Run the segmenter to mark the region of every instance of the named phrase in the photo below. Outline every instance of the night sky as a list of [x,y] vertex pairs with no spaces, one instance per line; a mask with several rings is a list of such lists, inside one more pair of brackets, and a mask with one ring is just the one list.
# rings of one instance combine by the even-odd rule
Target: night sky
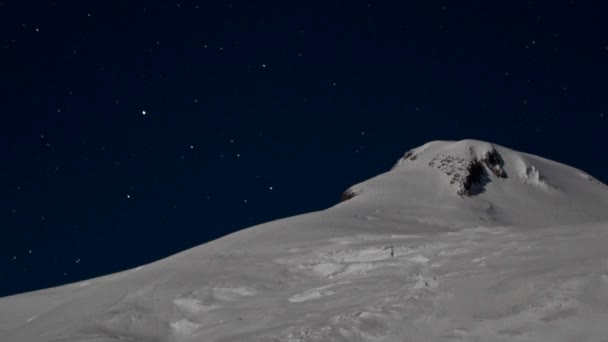
[[549,158],[584,169],[604,182],[608,181],[608,162],[606,155],[608,120],[608,23],[601,1],[318,1],[107,1],[101,2],[0,0],[0,191],[0,296],[68,283],[142,265],[252,225],[328,207],[338,202],[343,191],[349,186],[388,170],[407,150],[431,140],[482,139]]

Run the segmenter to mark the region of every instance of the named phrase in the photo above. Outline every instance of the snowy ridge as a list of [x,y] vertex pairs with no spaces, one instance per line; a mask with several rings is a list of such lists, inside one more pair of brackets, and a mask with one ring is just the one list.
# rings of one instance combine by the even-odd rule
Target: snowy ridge
[[246,229],[145,266],[75,284],[0,299],[0,341],[5,342],[33,342],[200,341],[208,342],[265,341],[279,342],[338,341],[412,342],[441,341],[598,341],[608,341],[608,188],[588,174],[565,165],[481,141],[433,141],[406,153],[390,171],[349,188],[338,205],[323,211],[292,217]]

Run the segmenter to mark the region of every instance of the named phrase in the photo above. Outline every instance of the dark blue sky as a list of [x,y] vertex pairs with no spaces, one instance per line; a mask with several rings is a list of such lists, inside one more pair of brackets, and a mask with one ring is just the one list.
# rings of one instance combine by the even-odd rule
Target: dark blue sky
[[579,167],[608,182],[608,164],[605,154],[608,119],[608,21],[600,1],[320,1],[60,1],[0,0],[0,96],[2,165],[0,169],[0,296],[52,286],[138,266],[254,224],[332,206],[346,187],[389,169],[406,150],[431,140],[473,138],[491,141]]

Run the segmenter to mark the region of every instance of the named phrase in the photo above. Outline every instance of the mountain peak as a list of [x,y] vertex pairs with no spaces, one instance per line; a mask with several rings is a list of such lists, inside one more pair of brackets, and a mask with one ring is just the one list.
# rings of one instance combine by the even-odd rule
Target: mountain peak
[[[367,196],[381,203],[398,207],[403,211],[436,208],[438,216],[443,211],[456,211],[480,218],[501,223],[512,223],[537,224],[559,220],[569,222],[592,220],[606,217],[605,209],[608,205],[608,188],[591,176],[575,168],[539,157],[516,151],[488,142],[469,139],[458,141],[433,141],[408,151],[397,162],[389,172],[352,187],[344,193],[342,200]],[[551,219],[547,213],[553,213],[555,220]]]
[[[484,186],[490,181],[490,177],[507,178],[507,173],[504,168],[504,161],[501,155],[492,144],[485,142],[473,140],[465,140],[450,144],[443,144],[444,148],[435,154],[432,159],[428,162],[428,166],[438,169],[450,178],[450,184],[456,186],[458,195],[463,196],[472,196],[483,192]],[[409,160],[414,160],[418,159],[418,155],[414,150],[410,150],[405,155],[397,164],[394,168],[402,166]],[[440,142],[432,142],[436,144]]]

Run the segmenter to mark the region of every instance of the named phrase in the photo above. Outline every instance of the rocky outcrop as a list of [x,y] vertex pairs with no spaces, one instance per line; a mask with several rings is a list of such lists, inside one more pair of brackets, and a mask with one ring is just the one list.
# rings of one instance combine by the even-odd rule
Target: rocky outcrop
[[468,163],[466,169],[466,173],[462,182],[462,189],[457,193],[461,196],[471,196],[476,194],[475,188],[476,184],[482,187],[488,182],[484,179],[488,177],[481,161],[475,159]]
[[449,183],[456,186],[458,195],[463,196],[473,196],[481,193],[485,191],[485,185],[491,181],[490,173],[495,176],[501,178],[507,178],[507,174],[504,168],[504,161],[498,152],[493,148],[479,159],[471,150],[469,156],[465,157],[457,157],[448,155],[440,154],[436,156],[429,162],[429,166],[433,167],[438,169],[451,178]]
[[344,191],[341,197],[341,198],[340,202],[344,202],[349,200],[357,196],[361,193],[361,189],[355,186],[353,186]]
[[414,150],[408,150],[410,151],[406,152],[404,156],[400,159],[398,161],[391,169],[392,170],[394,170],[405,164],[409,161],[414,161],[419,157],[415,154]]
[[491,170],[494,175],[501,178],[507,178],[506,170],[505,172],[504,167],[504,161],[498,152],[494,149],[492,149],[483,157],[482,162],[486,165],[489,170]]
[[588,180],[589,181],[595,184],[602,186],[606,188],[608,188],[608,185],[602,182],[590,175],[585,173],[581,173],[581,176]]

